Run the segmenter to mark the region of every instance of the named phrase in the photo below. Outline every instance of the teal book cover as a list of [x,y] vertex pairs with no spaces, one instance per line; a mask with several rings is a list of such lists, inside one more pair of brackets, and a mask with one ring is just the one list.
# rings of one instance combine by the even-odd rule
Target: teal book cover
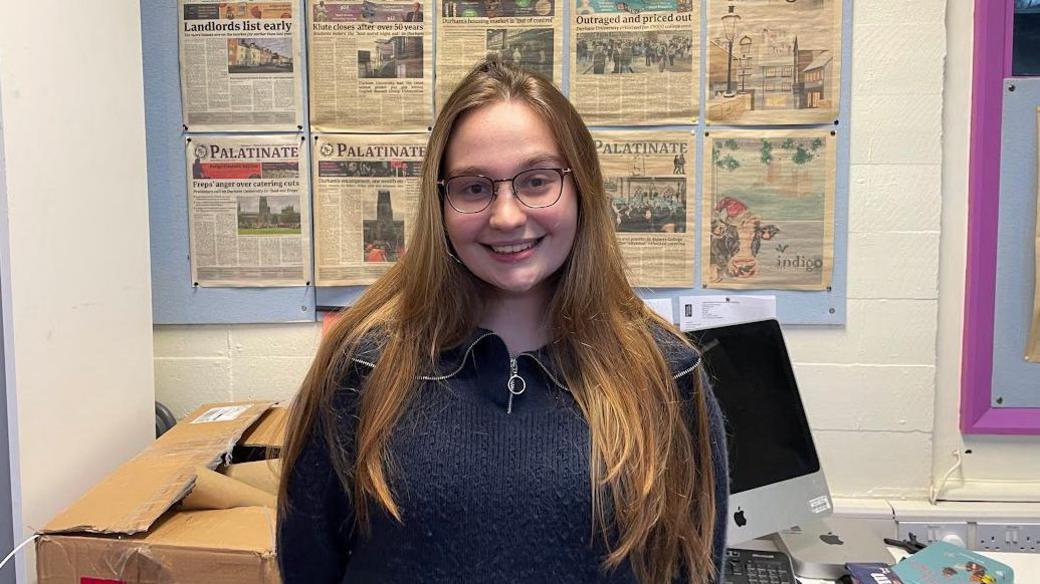
[[1008,566],[985,556],[944,542],[934,542],[924,549],[898,563],[892,570],[907,584],[1014,584],[1014,571]]

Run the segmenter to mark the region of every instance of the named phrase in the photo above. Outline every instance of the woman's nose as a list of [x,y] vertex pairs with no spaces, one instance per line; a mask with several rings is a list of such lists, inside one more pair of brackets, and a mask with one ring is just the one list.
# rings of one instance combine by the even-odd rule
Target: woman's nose
[[526,208],[517,198],[510,182],[499,183],[496,195],[491,203],[489,223],[494,229],[508,231],[524,225],[527,217]]

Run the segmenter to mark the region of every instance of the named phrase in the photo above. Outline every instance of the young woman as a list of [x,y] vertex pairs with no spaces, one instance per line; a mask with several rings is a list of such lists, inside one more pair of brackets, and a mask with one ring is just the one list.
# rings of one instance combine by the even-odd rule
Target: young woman
[[284,583],[511,582],[703,583],[716,581],[723,553],[727,476],[721,414],[703,379],[698,354],[673,327],[654,315],[628,285],[593,140],[574,108],[545,78],[491,60],[476,67],[449,98],[432,131],[421,177],[421,194],[407,253],[348,310],[325,338],[291,410],[279,500],[278,557]]

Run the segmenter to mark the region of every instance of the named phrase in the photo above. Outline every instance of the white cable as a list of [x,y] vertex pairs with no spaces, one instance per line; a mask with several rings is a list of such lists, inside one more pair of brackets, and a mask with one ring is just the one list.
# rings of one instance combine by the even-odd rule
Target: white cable
[[944,475],[939,483],[937,488],[934,482],[929,486],[929,500],[932,505],[936,505],[938,497],[945,485],[951,475],[962,465],[963,457],[959,449],[955,449],[952,453],[958,459]]
[[18,548],[10,551],[0,564],[0,569],[3,569],[3,566],[7,564],[7,561],[16,555],[18,551],[25,547],[26,543],[40,536],[41,535],[34,535],[18,544]]

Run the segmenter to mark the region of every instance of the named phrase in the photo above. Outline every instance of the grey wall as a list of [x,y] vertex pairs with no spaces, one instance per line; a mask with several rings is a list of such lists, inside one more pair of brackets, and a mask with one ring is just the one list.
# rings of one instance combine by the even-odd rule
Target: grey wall
[[[7,324],[4,320],[3,316],[8,300],[5,295],[0,295],[0,357],[0,560],[14,547],[14,533],[11,485],[10,446],[9,440],[6,375],[6,361],[4,351],[5,328]],[[2,232],[6,234],[6,202],[7,198],[4,141],[4,128],[2,106],[0,103],[0,211],[4,217]],[[13,584],[16,580],[15,562],[11,560],[0,572],[0,584]],[[0,281],[0,290],[6,289],[6,283]]]

